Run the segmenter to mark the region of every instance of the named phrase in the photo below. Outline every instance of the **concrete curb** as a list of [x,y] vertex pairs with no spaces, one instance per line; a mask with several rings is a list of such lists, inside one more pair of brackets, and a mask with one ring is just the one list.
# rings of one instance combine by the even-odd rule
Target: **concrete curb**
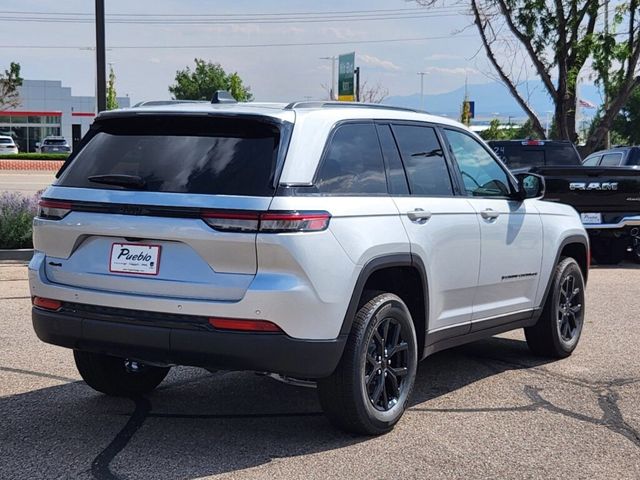
[[0,249],[0,261],[5,261],[9,260],[16,261],[28,261],[32,258],[34,251],[33,249]]

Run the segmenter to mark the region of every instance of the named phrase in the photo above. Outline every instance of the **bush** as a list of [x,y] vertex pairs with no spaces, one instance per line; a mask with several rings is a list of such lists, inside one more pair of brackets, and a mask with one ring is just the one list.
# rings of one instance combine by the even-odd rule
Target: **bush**
[[30,197],[26,197],[16,192],[3,192],[0,196],[0,249],[32,248],[32,221],[37,212],[37,206],[39,198],[39,194]]
[[53,154],[27,153],[20,153],[16,154],[0,154],[0,159],[25,160],[65,160],[69,154]]

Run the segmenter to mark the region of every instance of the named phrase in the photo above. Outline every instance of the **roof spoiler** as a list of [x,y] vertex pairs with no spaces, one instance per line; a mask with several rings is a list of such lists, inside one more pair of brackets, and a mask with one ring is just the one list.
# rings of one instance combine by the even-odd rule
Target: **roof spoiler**
[[234,97],[227,91],[223,90],[218,90],[213,93],[211,104],[225,104],[238,103]]

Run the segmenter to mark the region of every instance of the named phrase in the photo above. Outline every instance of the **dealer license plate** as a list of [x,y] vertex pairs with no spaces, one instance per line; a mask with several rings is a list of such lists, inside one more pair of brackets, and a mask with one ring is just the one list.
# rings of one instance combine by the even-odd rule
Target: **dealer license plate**
[[598,224],[602,223],[602,214],[600,213],[581,213],[581,219],[583,224]]
[[139,244],[114,243],[111,248],[110,263],[109,268],[110,272],[119,273],[129,273],[147,275],[157,275],[159,270],[160,252],[161,248],[159,245]]

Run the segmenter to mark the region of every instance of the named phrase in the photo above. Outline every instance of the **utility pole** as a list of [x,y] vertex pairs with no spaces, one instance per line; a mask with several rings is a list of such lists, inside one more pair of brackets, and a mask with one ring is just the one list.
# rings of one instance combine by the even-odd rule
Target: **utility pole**
[[331,100],[336,100],[337,98],[335,91],[336,79],[335,81],[336,66],[336,62],[338,58],[337,56],[328,56],[326,57],[320,57],[320,59],[327,60],[331,60],[331,83],[329,95]]
[[360,102],[360,67],[356,67],[354,71],[354,74],[356,78],[355,90],[355,94],[356,102]]
[[96,38],[96,93],[97,109],[98,113],[102,111],[106,110],[106,62],[105,31],[105,15],[104,0],[95,0],[95,16]]
[[417,72],[418,75],[420,75],[420,109],[424,111],[424,77],[427,73],[428,72],[420,71],[422,72]]
[[[609,31],[609,0],[604,0],[604,29],[605,37],[608,37]],[[606,78],[604,84],[604,101],[605,113],[609,107],[609,99],[607,90],[608,88],[608,84],[609,76],[607,70],[606,74]],[[611,144],[611,140],[610,129],[607,129],[605,137],[605,149],[609,149]]]

